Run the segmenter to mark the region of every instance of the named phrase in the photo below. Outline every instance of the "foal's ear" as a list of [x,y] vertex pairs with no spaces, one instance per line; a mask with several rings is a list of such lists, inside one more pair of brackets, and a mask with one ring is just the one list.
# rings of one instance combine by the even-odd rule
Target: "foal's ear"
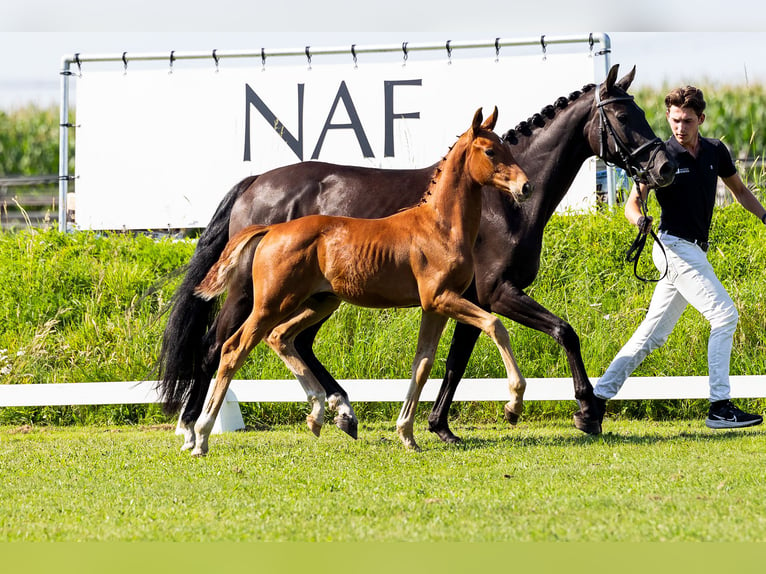
[[497,122],[498,116],[498,109],[495,105],[493,112],[482,125],[481,127],[487,130],[493,130]]
[[476,137],[476,135],[481,128],[481,125],[483,118],[482,108],[477,109],[473,118],[471,129],[473,137]]

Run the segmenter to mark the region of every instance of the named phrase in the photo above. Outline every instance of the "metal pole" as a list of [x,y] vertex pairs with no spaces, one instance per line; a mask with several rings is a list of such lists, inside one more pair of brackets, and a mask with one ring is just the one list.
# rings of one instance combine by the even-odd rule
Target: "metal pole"
[[[351,54],[351,46],[291,48],[287,49],[230,50],[190,51],[172,51],[172,58],[174,62],[181,60],[222,60],[228,58],[241,58],[306,57],[308,50],[311,55],[336,55]],[[127,66],[130,62],[141,61],[170,61],[171,52],[134,53],[125,52],[121,54],[78,54],[77,59],[79,63],[121,61]],[[402,44],[372,45],[354,45],[355,54],[373,53],[402,52],[405,46],[408,52],[445,50],[445,43],[422,43],[406,42]],[[450,43],[451,49],[470,49],[514,47],[540,45],[541,37],[511,39],[498,38],[494,41],[455,41]],[[609,38],[605,33],[584,35],[544,36],[545,45],[580,43],[586,43],[592,39],[594,43],[601,43],[604,47],[603,53],[608,53]],[[69,63],[74,61],[74,55],[67,58]]]
[[[607,202],[609,207],[614,207],[616,203],[616,174],[614,166],[610,165],[606,165]],[[601,53],[604,57],[604,78],[608,73],[611,66],[611,40],[607,34],[601,34],[599,39],[603,47]]]
[[68,138],[69,122],[69,78],[71,74],[70,67],[70,60],[65,57],[62,61],[61,79],[60,83],[61,89],[59,139],[59,208],[58,227],[60,232],[66,232],[67,228],[67,199],[69,176]]

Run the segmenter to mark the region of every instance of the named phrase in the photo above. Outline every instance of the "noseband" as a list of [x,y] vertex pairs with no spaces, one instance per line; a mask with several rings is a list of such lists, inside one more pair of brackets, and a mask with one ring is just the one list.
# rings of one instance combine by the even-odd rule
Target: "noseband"
[[[608,148],[608,134],[612,137],[615,143],[616,150],[623,162],[628,176],[634,180],[638,190],[641,183],[648,184],[647,173],[663,143],[659,137],[650,140],[632,151],[628,147],[616,132],[605,112],[605,106],[612,103],[622,101],[633,101],[634,97],[630,95],[612,97],[601,101],[600,86],[595,89],[595,102],[599,111],[600,127],[600,149],[599,156],[608,164],[605,153]],[[653,230],[653,228],[647,231],[639,230],[638,234],[629,248],[626,255],[627,261],[634,264],[634,275],[640,280],[646,282],[657,282],[661,280],[667,275],[668,267],[664,248]],[[666,267],[659,279],[645,278],[638,273],[638,262],[649,234],[651,235],[660,248],[666,260]],[[651,147],[646,170],[642,169],[636,160],[639,155]],[[642,215],[647,216],[648,210],[645,202],[639,192],[638,196]]]

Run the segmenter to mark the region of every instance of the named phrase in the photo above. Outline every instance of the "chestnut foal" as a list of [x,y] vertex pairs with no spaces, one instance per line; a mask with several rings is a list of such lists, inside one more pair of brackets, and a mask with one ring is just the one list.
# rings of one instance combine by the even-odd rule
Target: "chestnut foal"
[[224,343],[215,382],[211,384],[208,400],[193,429],[187,427],[184,448],[193,448],[192,455],[206,455],[209,435],[234,373],[241,367],[250,351],[263,339],[289,361],[314,406],[306,421],[317,436],[323,422],[325,393],[315,378],[289,360],[294,350],[280,347],[282,341],[327,317],[343,301],[362,306],[378,308],[422,306],[422,316],[410,387],[397,421],[398,433],[406,448],[419,449],[413,435],[415,409],[431,368],[439,339],[448,317],[476,327],[488,334],[499,348],[508,376],[511,400],[506,409],[514,420],[521,414],[526,383],[515,362],[507,331],[499,319],[461,296],[473,278],[473,247],[481,220],[481,186],[491,185],[519,200],[528,189],[526,176],[513,158],[508,148],[492,130],[497,122],[497,107],[483,125],[481,108],[475,113],[471,128],[462,135],[436,169],[434,176],[421,204],[382,219],[371,220],[315,215],[269,226],[251,225],[230,239],[220,258],[195,291],[202,298],[214,298],[226,290],[230,274],[255,249],[252,267],[254,306],[246,322]]

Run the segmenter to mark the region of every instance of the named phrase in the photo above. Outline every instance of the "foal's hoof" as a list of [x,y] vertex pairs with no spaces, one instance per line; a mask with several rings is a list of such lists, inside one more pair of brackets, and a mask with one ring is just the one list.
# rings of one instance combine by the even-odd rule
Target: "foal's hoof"
[[358,421],[354,418],[346,414],[338,414],[335,418],[334,422],[339,429],[354,439],[358,439]]
[[580,411],[578,411],[573,415],[574,426],[579,430],[587,434],[594,435],[602,434],[602,426],[599,418],[587,417]]
[[307,419],[307,424],[312,433],[317,437],[319,437],[321,432],[322,425],[317,423],[317,421],[313,417],[309,416]]
[[519,414],[515,413],[506,405],[504,408],[504,417],[507,422],[512,425],[517,425],[519,418]]

